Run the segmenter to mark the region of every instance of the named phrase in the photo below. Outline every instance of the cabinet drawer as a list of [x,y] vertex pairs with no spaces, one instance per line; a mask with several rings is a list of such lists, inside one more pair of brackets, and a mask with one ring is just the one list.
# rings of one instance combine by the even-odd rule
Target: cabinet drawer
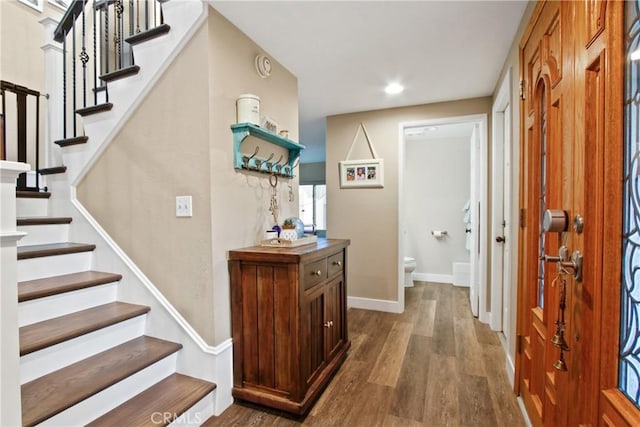
[[330,277],[337,273],[343,271],[344,267],[344,254],[342,251],[338,253],[331,256],[327,259],[328,276]]
[[306,290],[311,288],[322,281],[327,277],[327,259],[323,257],[323,259],[310,263],[303,265],[303,289]]

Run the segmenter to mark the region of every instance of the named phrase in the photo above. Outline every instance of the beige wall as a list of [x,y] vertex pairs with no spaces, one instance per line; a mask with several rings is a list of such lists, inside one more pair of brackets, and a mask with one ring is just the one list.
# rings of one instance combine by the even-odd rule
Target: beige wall
[[[231,249],[253,245],[260,239],[266,229],[273,225],[271,216],[268,210],[271,191],[267,175],[239,172],[233,169],[232,140],[229,125],[236,122],[235,99],[242,93],[253,93],[261,98],[260,108],[261,114],[271,117],[283,128],[289,130],[289,139],[298,140],[298,122],[297,79],[272,57],[272,72],[269,78],[263,79],[258,76],[253,66],[255,55],[265,52],[219,14],[210,9],[209,28],[210,33],[209,56],[210,78],[213,83],[209,86],[210,98],[210,114],[211,215],[213,270],[213,283],[215,299],[215,336],[221,338],[230,336],[229,287],[226,252]],[[298,178],[291,180],[280,179],[278,185],[278,201],[280,209],[280,223],[288,216],[298,216],[297,186]],[[293,201],[289,201],[289,183],[294,197]]]
[[[44,26],[38,22],[47,17],[58,20],[62,17],[63,11],[44,0],[43,13],[21,3],[17,0],[0,0],[0,79],[38,91],[46,94],[44,62],[44,53],[41,48],[44,40]],[[15,110],[16,106],[14,94],[7,94],[6,106],[7,116],[6,130],[7,136],[7,160],[17,160],[17,155]],[[29,95],[27,107],[28,111],[27,158],[32,164],[35,157],[35,135],[31,128],[35,122],[35,98]],[[46,121],[48,101],[45,97],[40,97],[40,117],[41,131]],[[40,148],[40,156],[41,168],[45,157],[45,150]],[[41,139],[41,147],[44,145],[45,133],[40,135]]]
[[[398,301],[398,211],[399,123],[476,114],[491,114],[491,97],[457,101],[333,116],[327,118],[327,138],[326,175],[328,199],[327,206],[328,237],[351,238],[349,253],[349,296],[394,301]],[[379,157],[384,158],[384,189],[339,189],[338,162],[344,159],[360,122],[364,123]],[[366,143],[360,139],[354,148],[351,159],[370,158]]]
[[[266,227],[272,226],[268,209],[271,192],[266,175],[249,174],[233,170],[233,140],[229,126],[235,122],[235,100],[239,94],[250,92],[262,97],[261,109],[289,130],[291,139],[297,138],[297,79],[274,60],[272,76],[268,79],[260,79],[254,71],[253,58],[262,50],[211,8],[208,20],[184,49],[78,187],[78,198],[114,239],[209,344],[217,344],[230,336],[229,287],[226,254],[227,250],[255,244]],[[281,219],[297,212],[297,202],[288,202],[288,183],[284,180],[278,185]],[[193,195],[193,218],[175,218],[175,199],[177,195]]]
[[43,43],[43,26],[38,22],[47,16],[58,20],[62,17],[63,11],[44,0],[44,8],[42,13],[15,0],[0,0],[0,79],[4,80],[44,92],[44,56],[41,47]]

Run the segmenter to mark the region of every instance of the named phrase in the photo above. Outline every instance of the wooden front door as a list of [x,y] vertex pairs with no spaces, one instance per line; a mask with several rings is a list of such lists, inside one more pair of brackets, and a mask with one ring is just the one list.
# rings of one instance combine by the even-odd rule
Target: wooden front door
[[[623,42],[623,3],[618,1],[591,1],[539,2],[521,42],[521,74],[523,89],[521,107],[521,214],[519,255],[518,326],[519,346],[516,365],[516,391],[521,394],[532,423],[537,426],[603,425],[603,390],[615,388],[617,383],[619,320],[622,170]],[[544,223],[545,211],[551,224],[549,232]],[[580,261],[583,267],[575,274]]]

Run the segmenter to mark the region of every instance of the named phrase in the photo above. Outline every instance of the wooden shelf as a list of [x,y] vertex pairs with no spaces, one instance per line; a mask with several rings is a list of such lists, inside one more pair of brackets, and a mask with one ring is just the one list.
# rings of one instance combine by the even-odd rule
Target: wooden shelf
[[[293,172],[301,152],[305,147],[298,143],[261,127],[250,123],[231,124],[234,141],[234,165],[236,169],[252,171],[289,178],[294,176]],[[250,139],[254,139],[254,143],[249,148],[242,150],[243,144]],[[279,148],[269,147],[269,143]]]

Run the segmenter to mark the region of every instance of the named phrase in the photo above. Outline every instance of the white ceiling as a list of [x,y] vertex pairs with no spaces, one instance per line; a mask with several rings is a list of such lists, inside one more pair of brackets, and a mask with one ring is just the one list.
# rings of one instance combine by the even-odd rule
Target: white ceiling
[[[308,147],[302,154],[302,162],[325,161],[325,117],[337,114],[485,96],[492,94],[501,69],[526,6],[526,1],[303,1],[228,1],[212,0],[214,7],[298,78],[300,142]],[[384,86],[394,80],[406,86],[403,94],[392,96],[384,93]]]

